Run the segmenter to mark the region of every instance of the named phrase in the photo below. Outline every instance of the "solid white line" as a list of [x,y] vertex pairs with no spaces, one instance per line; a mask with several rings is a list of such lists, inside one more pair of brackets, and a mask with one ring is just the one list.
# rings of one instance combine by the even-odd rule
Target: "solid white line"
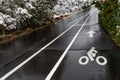
[[74,37],[66,49],[63,53],[59,60],[58,61],[48,75],[45,79],[46,80],[50,80],[59,66],[65,57],[67,53],[76,39],[84,26],[88,20],[90,16],[88,16],[88,17],[82,25],[81,27],[75,35]]
[[[5,80],[6,79],[20,68],[23,66],[32,59],[36,56],[46,48],[58,39],[62,36],[72,28],[80,21],[79,19],[81,18],[79,18],[75,20],[77,21],[67,29],[62,33],[50,42],[39,50],[31,56],[17,66],[10,71],[6,74],[0,78],[0,80]],[[83,19],[85,17],[84,15]]]

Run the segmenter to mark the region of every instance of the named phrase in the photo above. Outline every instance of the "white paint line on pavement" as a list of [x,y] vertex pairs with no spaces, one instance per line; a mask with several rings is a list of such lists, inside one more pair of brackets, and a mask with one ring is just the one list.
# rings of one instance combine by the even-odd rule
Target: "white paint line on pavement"
[[[24,61],[10,71],[6,74],[0,78],[0,80],[5,80],[6,79],[19,69],[32,59],[36,56],[46,48],[58,39],[62,36],[72,28],[81,20],[78,19],[81,19],[79,18],[75,20],[76,22],[67,29],[62,33],[54,39],[47,44],[35,53]],[[87,16],[87,15],[83,17],[82,18],[83,18]]]
[[90,31],[86,33],[89,35],[89,38],[93,38],[95,33],[97,33],[93,31]]
[[50,72],[45,79],[46,80],[50,80],[59,66],[65,57],[67,53],[76,39],[84,26],[88,20],[90,16],[90,14],[87,18],[78,31],[75,35],[74,37],[66,49],[63,53],[61,57],[60,57],[58,61]]

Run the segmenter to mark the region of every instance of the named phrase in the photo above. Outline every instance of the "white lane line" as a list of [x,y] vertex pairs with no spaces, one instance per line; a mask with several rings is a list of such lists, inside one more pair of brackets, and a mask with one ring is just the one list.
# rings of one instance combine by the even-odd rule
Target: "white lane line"
[[[79,18],[75,20],[76,22],[67,29],[62,33],[50,42],[39,50],[31,56],[17,66],[10,71],[6,74],[0,78],[0,80],[5,80],[6,79],[15,72],[23,66],[32,59],[36,56],[46,48],[58,39],[62,36],[72,28],[80,21],[79,19],[81,18]],[[82,17],[83,18],[86,16]]]
[[52,69],[45,79],[46,80],[50,80],[59,66],[65,57],[67,53],[76,39],[84,26],[88,20],[90,16],[90,14],[82,25],[81,27],[75,35],[74,37],[66,49],[63,53],[61,57],[60,57],[58,61]]

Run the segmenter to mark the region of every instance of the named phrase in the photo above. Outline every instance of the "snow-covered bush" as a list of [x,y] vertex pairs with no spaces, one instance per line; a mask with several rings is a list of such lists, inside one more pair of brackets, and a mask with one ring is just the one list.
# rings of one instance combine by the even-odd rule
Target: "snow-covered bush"
[[[3,29],[1,28],[9,30],[12,29],[16,29],[16,26],[15,28],[16,24],[15,23],[16,19],[13,18],[9,15],[5,15],[7,14],[0,13],[0,20],[1,30]],[[10,28],[10,25],[14,25],[14,27],[11,26]]]
[[56,0],[48,0],[50,1],[46,0],[18,0],[20,1],[16,0],[0,0],[0,30],[3,31],[3,29],[6,30],[4,29],[8,30],[15,29],[19,30],[27,26],[28,27],[32,25],[37,24],[35,25],[39,24],[44,21],[49,19],[52,18],[52,10],[56,2]]
[[2,15],[0,15],[0,28],[4,36],[5,32],[4,34],[5,30],[6,24],[5,25],[4,19]]
[[3,16],[3,15],[0,14],[0,25],[5,26],[6,26]]
[[38,25],[47,21],[53,20],[51,18],[60,16],[61,15],[69,15],[70,13],[75,11],[81,9],[81,3],[80,5],[81,0],[18,0],[20,1],[16,0],[0,0],[0,25],[3,25],[1,26],[5,28],[3,29],[9,30],[14,29],[18,30],[22,29],[26,27],[30,27],[33,26],[33,28],[36,24],[38,27]]
[[53,18],[61,17],[62,16],[71,14],[71,13],[81,9],[82,8],[81,5],[82,7],[81,0],[58,0],[58,1],[54,8],[53,9],[53,14],[54,12]]

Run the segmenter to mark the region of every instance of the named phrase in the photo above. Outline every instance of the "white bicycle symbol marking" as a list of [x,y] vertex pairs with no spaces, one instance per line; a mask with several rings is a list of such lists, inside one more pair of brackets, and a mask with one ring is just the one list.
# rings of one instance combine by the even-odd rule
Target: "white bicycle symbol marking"
[[[87,53],[88,57],[86,56],[84,56],[80,57],[79,62],[79,64],[84,65],[88,64],[89,60],[91,61],[95,61],[94,56],[95,58],[96,57],[96,61],[99,65],[106,65],[107,63],[107,59],[106,58],[102,56],[98,56],[97,58],[96,55],[96,54],[99,52],[95,50],[95,47],[92,47]],[[104,60],[101,62],[100,59]],[[84,60],[86,61],[83,61]]]

